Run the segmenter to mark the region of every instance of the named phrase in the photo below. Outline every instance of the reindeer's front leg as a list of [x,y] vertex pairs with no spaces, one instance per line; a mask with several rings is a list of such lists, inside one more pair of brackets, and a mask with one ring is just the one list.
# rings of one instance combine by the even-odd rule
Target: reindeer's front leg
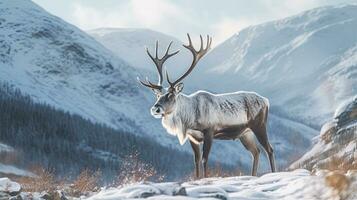
[[203,149],[203,153],[202,158],[204,170],[204,177],[208,177],[208,158],[212,144],[213,138],[213,131],[209,130],[208,130],[204,132]]
[[196,178],[200,178],[200,174],[201,160],[200,149],[200,145],[190,140],[190,143],[194,153],[194,158],[195,168]]

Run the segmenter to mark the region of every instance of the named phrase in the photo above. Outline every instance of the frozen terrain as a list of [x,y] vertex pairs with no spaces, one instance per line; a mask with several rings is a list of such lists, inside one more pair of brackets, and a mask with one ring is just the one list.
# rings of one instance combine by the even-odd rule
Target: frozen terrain
[[[283,172],[267,174],[260,177],[245,176],[224,178],[210,178],[194,181],[179,183],[175,182],[167,183],[144,183],[131,185],[120,188],[112,188],[104,189],[87,200],[104,200],[127,199],[138,198],[157,199],[200,199],[204,198],[209,199],[228,199],[263,200],[267,199],[271,200],[286,199],[292,200],[309,199],[313,200],[316,199],[339,199],[338,192],[329,186],[327,175],[323,173],[316,176],[305,170],[297,170],[290,172]],[[351,173],[346,176],[351,182],[342,193],[346,193],[353,192],[352,187],[356,187],[356,173]],[[350,200],[356,198],[356,192],[349,197]]]
[[[290,200],[299,200],[303,199],[312,200],[353,200],[357,198],[357,194],[355,190],[357,186],[357,175],[356,171],[350,171],[345,174],[344,173],[325,171],[318,171],[314,174],[306,170],[299,169],[294,171],[286,172],[269,173],[260,177],[244,176],[230,177],[222,178],[218,177],[184,182],[165,182],[159,183],[147,182],[143,182],[117,187],[101,188],[99,192],[91,192],[86,195],[79,198],[71,197],[64,191],[59,190],[52,194],[62,198],[75,199],[98,200],[115,200],[138,199],[165,200],[171,199],[176,200],[212,199],[231,200],[279,200],[283,199]],[[32,193],[24,192],[19,193],[21,186],[7,178],[0,178],[0,197],[17,198],[39,200],[49,198],[49,193],[43,192],[36,192]]]

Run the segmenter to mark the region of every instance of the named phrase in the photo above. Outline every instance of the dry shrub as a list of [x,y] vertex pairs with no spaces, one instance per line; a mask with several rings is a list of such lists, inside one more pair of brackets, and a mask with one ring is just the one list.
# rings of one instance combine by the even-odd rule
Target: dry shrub
[[88,192],[92,192],[97,191],[99,187],[98,186],[101,175],[101,171],[100,170],[94,171],[90,171],[92,170],[85,169],[80,173],[71,186],[71,190],[70,192],[72,196],[79,196]]
[[326,175],[325,179],[326,183],[329,187],[331,187],[340,192],[346,190],[349,186],[349,179],[343,174],[336,172],[332,172],[327,175]]
[[155,168],[151,165],[145,163],[140,160],[138,152],[135,152],[130,155],[124,158],[118,177],[116,181],[116,185],[123,185],[146,181],[162,181],[164,178],[164,176],[158,174],[158,173]]
[[341,173],[337,172],[330,172],[330,173],[326,175],[325,179],[326,185],[333,189],[334,193],[331,195],[337,199],[344,200],[342,199],[347,199],[350,195],[349,186],[350,188],[350,181],[348,177]]
[[[208,177],[227,177],[238,176],[242,176],[243,174],[239,169],[231,171],[232,170],[227,170],[223,169],[220,163],[216,163],[214,167],[208,169]],[[195,172],[195,168],[188,176],[183,179],[183,181],[191,181],[199,179],[197,178]],[[203,176],[203,167],[201,170],[201,176]]]
[[16,181],[22,185],[23,191],[30,192],[40,192],[44,191],[49,192],[54,192],[59,185],[61,185],[61,183],[55,181],[55,177],[53,172],[50,170],[45,169],[39,166],[35,167],[31,170],[35,175],[36,173],[36,177],[22,177],[17,179]]
[[329,160],[319,167],[321,169],[326,169],[332,171],[341,171],[346,173],[349,170],[357,170],[357,162],[355,162],[352,160],[347,160],[342,157],[334,156],[332,156]]
[[236,170],[232,171],[224,170],[219,163],[216,163],[215,167],[213,169],[209,169],[208,172],[208,177],[225,177],[240,176],[244,174],[239,170]]

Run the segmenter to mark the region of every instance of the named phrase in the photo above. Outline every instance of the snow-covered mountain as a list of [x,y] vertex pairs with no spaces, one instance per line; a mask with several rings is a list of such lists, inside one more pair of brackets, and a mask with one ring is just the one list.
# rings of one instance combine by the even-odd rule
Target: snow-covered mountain
[[153,126],[160,123],[153,120],[149,114],[140,112],[141,108],[150,104],[149,94],[139,88],[136,80],[137,72],[126,62],[113,54],[85,33],[57,17],[51,15],[31,1],[21,0],[8,1],[2,0],[0,4],[0,26],[1,30],[0,37],[0,59],[1,65],[0,72],[2,81],[7,82],[29,94],[37,101],[45,102],[54,106],[83,116],[96,122],[107,124],[117,128],[121,128],[141,134],[145,131],[141,127],[145,127],[146,132],[160,137],[161,134],[154,130]]
[[277,106],[291,117],[302,119],[309,123],[320,125],[330,116],[341,102],[357,93],[357,5],[343,5],[317,8],[291,17],[246,28],[234,35],[226,41],[212,50],[202,61],[192,74],[191,79],[198,87],[219,91],[254,90],[270,98],[270,102],[273,107]]
[[[166,134],[159,121],[150,116],[148,111],[154,100],[151,93],[137,84],[136,79],[139,71],[128,64],[137,57],[123,59],[107,49],[85,33],[77,28],[50,14],[30,1],[22,0],[7,1],[3,0],[0,3],[0,61],[1,65],[0,74],[2,81],[9,83],[23,92],[29,94],[35,101],[47,103],[61,109],[78,114],[95,122],[103,123],[119,129],[124,129],[129,132],[151,137],[160,142],[161,144],[182,150],[190,151],[189,143],[182,147],[178,145],[177,139]],[[295,121],[271,114],[269,121],[269,134],[277,156],[277,163],[280,168],[285,166],[295,157],[300,156],[310,144],[310,139],[316,134],[316,130]],[[236,141],[216,141],[213,146],[211,163],[215,163],[219,160],[233,165],[240,164],[246,169],[250,169],[251,159],[250,154]],[[149,43],[152,51],[156,38],[141,40]],[[147,59],[144,49],[136,60]],[[261,167],[267,166],[267,162],[262,158]],[[149,69],[155,69],[150,61],[147,61]],[[162,45],[166,45],[173,38],[169,37]],[[131,48],[140,50],[142,46]],[[180,69],[185,70],[186,65]]]
[[117,28],[101,28],[87,31],[93,37],[116,55],[122,58],[133,66],[141,70],[145,69],[154,72],[156,70],[152,62],[146,52],[146,48],[150,49],[151,54],[155,55],[155,42],[159,40],[159,56],[162,56],[167,47],[171,41],[173,42],[170,53],[181,49],[181,52],[173,58],[168,60],[165,64],[170,72],[175,73],[179,73],[185,70],[186,67],[189,66],[191,57],[192,57],[188,51],[182,47],[182,42],[176,38],[159,32],[148,29],[139,29]]

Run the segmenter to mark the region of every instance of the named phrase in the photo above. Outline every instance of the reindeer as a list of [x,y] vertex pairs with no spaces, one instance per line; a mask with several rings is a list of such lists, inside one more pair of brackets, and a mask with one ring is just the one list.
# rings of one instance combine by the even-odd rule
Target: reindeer
[[269,143],[266,128],[269,106],[269,100],[253,92],[245,92],[241,91],[237,92],[220,94],[215,94],[205,91],[198,91],[192,94],[188,95],[181,93],[183,86],[182,80],[190,74],[200,60],[209,50],[213,39],[207,35],[207,40],[206,47],[203,47],[203,39],[200,35],[201,45],[198,51],[194,48],[189,34],[187,34],[189,45],[182,45],[191,52],[193,56],[192,63],[186,72],[175,81],[171,82],[167,70],[166,77],[169,87],[164,89],[162,84],[163,82],[163,65],[166,60],[180,52],[169,53],[172,41],[168,46],[162,59],[158,57],[158,42],[156,42],[155,57],[151,55],[147,48],[146,51],[148,55],[154,63],[157,69],[159,78],[158,84],[154,84],[147,79],[146,82],[139,80],[142,85],[151,89],[156,95],[156,101],[151,110],[151,114],[156,118],[161,118],[163,127],[171,134],[177,136],[182,146],[188,138],[194,153],[195,173],[198,179],[200,176],[201,157],[200,148],[200,143],[203,143],[203,148],[202,159],[205,178],[208,174],[208,159],[213,139],[228,140],[234,140],[239,139],[247,150],[251,152],[253,158],[252,171],[252,175],[256,177],[260,151],[255,141],[254,135],[267,153],[270,163],[271,171],[275,173],[275,165],[273,149]]

